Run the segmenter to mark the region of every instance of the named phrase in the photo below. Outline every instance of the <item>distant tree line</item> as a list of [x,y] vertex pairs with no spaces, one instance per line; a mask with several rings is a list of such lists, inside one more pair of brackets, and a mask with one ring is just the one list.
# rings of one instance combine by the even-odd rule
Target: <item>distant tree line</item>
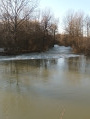
[[86,55],[90,55],[90,17],[88,14],[87,16],[82,13],[83,12],[73,12],[69,11],[64,18],[64,33],[60,35],[59,33],[57,36],[59,40],[58,40],[60,45],[71,46],[73,48],[74,52],[79,53],[84,53]]
[[42,12],[42,14],[38,11],[37,7],[38,5],[37,0],[1,0],[0,7],[0,47],[3,48],[4,48],[6,54],[16,54],[28,52],[33,52],[37,51],[39,52],[44,51],[53,46],[54,46],[55,40],[55,35],[57,28],[57,21],[52,15],[50,10],[46,10]]

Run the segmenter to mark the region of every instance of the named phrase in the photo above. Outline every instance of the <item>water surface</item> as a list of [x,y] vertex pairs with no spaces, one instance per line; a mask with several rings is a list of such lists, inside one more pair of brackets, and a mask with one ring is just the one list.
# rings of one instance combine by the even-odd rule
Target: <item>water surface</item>
[[90,119],[90,67],[90,58],[86,57],[82,55],[77,55],[73,54],[72,49],[69,47],[63,47],[55,46],[55,47],[44,53],[35,53],[16,56],[2,57],[0,57],[0,119]]

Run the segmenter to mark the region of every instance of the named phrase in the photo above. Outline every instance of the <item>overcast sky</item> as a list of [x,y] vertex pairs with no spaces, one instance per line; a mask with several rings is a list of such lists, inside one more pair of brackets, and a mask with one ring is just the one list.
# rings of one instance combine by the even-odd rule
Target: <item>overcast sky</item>
[[47,7],[51,9],[56,17],[60,19],[60,24],[63,18],[64,15],[65,17],[65,15],[68,10],[72,10],[77,11],[79,10],[85,13],[86,14],[90,14],[90,0],[40,0],[40,8],[43,9]]

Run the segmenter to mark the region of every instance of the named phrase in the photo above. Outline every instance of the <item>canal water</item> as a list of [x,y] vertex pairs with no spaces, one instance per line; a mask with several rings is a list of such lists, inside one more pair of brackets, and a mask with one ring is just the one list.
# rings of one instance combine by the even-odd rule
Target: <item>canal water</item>
[[0,119],[90,119],[90,58],[83,55],[75,55],[70,47],[59,46],[55,45],[55,47],[46,52],[26,54],[17,56],[0,56]]

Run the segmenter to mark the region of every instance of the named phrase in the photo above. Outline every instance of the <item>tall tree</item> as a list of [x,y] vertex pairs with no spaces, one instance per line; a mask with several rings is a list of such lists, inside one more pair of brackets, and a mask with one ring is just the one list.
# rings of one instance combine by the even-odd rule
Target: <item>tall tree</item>
[[14,45],[13,48],[15,45],[15,43],[16,45],[18,40],[17,36],[17,32],[19,28],[20,30],[20,26],[24,23],[26,19],[30,17],[37,6],[37,2],[34,0],[35,1],[31,0],[1,0],[0,11],[0,17],[3,22],[4,25],[5,23],[5,28],[6,28],[8,33],[6,33],[10,36],[13,36],[10,38],[14,41],[12,41]]
[[65,25],[64,30],[65,28],[65,33],[69,36],[69,40],[70,40],[72,46],[72,43],[79,44],[80,40],[83,36],[84,35],[83,32],[83,25],[84,27],[83,22],[84,18],[83,15],[84,17],[83,13],[79,12],[74,13],[73,11],[72,13],[67,15],[64,20],[64,25],[65,23],[64,27]]
[[90,17],[88,16],[87,15],[84,21],[85,21],[85,26],[86,36],[89,37],[90,37]]

